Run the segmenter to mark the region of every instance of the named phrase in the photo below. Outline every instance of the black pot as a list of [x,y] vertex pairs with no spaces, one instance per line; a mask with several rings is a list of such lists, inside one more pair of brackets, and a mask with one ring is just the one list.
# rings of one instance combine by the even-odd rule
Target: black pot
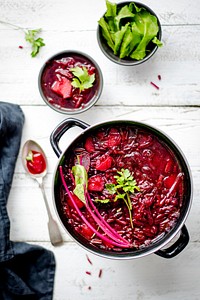
[[[53,197],[56,210],[60,220],[69,235],[79,244],[84,248],[95,254],[108,258],[117,259],[130,259],[142,257],[154,253],[165,258],[172,258],[181,252],[187,245],[189,241],[189,236],[188,231],[185,225],[185,222],[191,207],[192,199],[192,179],[190,170],[186,158],[180,149],[171,138],[159,130],[149,125],[135,121],[125,120],[117,120],[104,122],[91,126],[84,122],[73,118],[68,118],[63,121],[55,128],[50,137],[51,144],[54,151],[59,158],[59,160],[53,176]],[[90,244],[85,242],[85,239],[75,233],[72,227],[68,223],[66,219],[66,215],[63,214],[61,201],[59,191],[60,185],[62,185],[59,172],[59,166],[62,165],[66,158],[70,156],[71,151],[82,138],[95,130],[105,126],[115,126],[126,125],[134,126],[140,129],[147,130],[158,138],[159,140],[164,142],[175,155],[184,173],[184,189],[185,193],[183,199],[183,203],[178,220],[174,227],[159,240],[142,249],[136,250],[129,250],[118,252],[101,250]],[[59,142],[64,133],[74,126],[80,127],[83,131],[74,139],[64,152],[60,151]],[[164,247],[178,234],[180,235],[173,244],[165,249],[161,249]]]

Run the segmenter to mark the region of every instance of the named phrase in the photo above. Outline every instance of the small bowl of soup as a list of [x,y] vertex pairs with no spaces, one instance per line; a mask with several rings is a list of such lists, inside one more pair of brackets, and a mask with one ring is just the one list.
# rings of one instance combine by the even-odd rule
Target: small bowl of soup
[[103,76],[100,67],[94,59],[88,55],[80,51],[68,50],[69,51],[64,51],[54,55],[45,62],[40,71],[38,82],[40,94],[47,105],[56,111],[65,114],[76,114],[81,113],[87,110],[95,104],[101,95],[103,86]]

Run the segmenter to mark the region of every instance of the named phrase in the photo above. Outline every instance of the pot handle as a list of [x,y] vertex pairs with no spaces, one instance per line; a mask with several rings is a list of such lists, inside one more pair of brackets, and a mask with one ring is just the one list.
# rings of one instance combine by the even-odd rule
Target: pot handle
[[55,153],[58,157],[61,155],[62,151],[60,150],[59,143],[60,139],[65,132],[71,128],[75,126],[77,126],[83,129],[85,129],[89,127],[90,125],[80,120],[73,118],[68,118],[64,120],[53,130],[53,131],[50,136],[50,142],[53,149]]
[[189,241],[189,234],[187,229],[185,225],[183,225],[182,229],[181,227],[181,232],[179,237],[177,241],[174,244],[167,248],[162,250],[158,250],[157,252],[154,253],[164,258],[172,258],[179,254],[187,245]]

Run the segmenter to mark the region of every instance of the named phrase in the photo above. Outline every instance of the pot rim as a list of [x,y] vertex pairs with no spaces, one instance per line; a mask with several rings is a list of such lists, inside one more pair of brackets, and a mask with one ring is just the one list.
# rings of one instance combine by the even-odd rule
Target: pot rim
[[[61,154],[56,165],[53,175],[52,186],[52,190],[53,204],[58,218],[63,227],[69,236],[78,244],[83,248],[88,251],[101,257],[119,260],[128,260],[143,257],[152,254],[161,249],[165,247],[171,240],[177,236],[181,229],[184,225],[189,214],[191,208],[193,196],[193,183],[191,170],[188,161],[180,147],[177,144],[170,136],[163,131],[154,126],[147,124],[149,123],[138,121],[133,120],[117,119],[113,119],[96,123],[91,125],[87,128],[82,130],[70,143]],[[82,136],[88,132],[98,127],[107,125],[111,124],[120,125],[117,123],[124,123],[133,125],[144,126],[144,128],[152,130],[156,133],[157,138],[159,134],[163,137],[167,139],[183,160],[189,176],[190,182],[189,181],[190,188],[190,192],[187,209],[182,218],[173,228],[160,239],[157,246],[157,240],[154,245],[152,245],[150,249],[145,248],[140,250],[140,254],[137,250],[132,252],[132,254],[124,252],[101,252],[98,248],[94,250],[88,247],[82,243],[71,234],[67,229],[63,223],[59,214],[56,204],[54,189],[55,177],[64,155],[68,150],[70,146]],[[168,144],[166,145],[171,149]],[[170,235],[167,238],[166,235]],[[174,155],[176,155],[173,150]],[[162,243],[162,239],[164,239]]]

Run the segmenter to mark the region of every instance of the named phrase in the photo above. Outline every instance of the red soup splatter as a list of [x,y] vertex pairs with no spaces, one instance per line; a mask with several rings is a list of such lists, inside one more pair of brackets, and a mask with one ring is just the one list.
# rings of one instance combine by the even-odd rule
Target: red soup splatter
[[30,173],[35,174],[39,174],[45,171],[46,167],[46,164],[45,159],[42,153],[39,152],[34,150],[30,150],[26,158],[27,167]]
[[[113,127],[104,127],[93,132],[90,136],[86,137],[78,143],[71,153],[71,157],[66,160],[63,166],[63,169],[67,185],[72,194],[74,193],[75,185],[72,175],[72,167],[81,161],[87,161],[88,189],[89,195],[102,217],[124,240],[128,241],[133,249],[138,249],[148,246],[156,240],[162,237],[174,227],[180,214],[180,209],[182,205],[184,189],[184,175],[180,166],[174,154],[164,142],[159,139],[149,131],[137,128],[133,126],[117,126]],[[101,249],[116,251],[123,251],[123,249],[107,243],[96,235],[82,220],[76,210],[71,204],[67,193],[61,184],[60,193],[63,214],[75,232],[85,238],[86,243],[89,243]],[[105,234],[98,226],[85,205],[80,208],[83,215],[94,228],[102,234]],[[134,184],[137,188],[130,190]],[[87,160],[83,159],[87,156]]]

